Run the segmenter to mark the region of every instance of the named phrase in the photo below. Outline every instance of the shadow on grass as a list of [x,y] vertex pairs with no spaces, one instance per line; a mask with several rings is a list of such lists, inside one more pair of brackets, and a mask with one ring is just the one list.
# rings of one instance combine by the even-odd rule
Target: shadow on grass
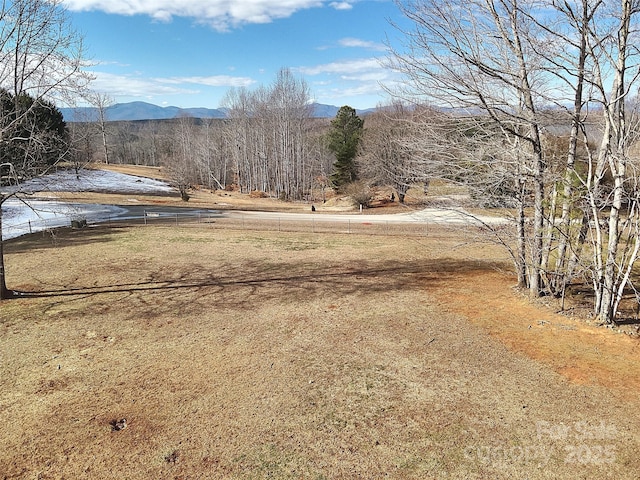
[[13,254],[60,248],[62,247],[77,246],[99,243],[106,243],[113,240],[113,234],[122,228],[126,228],[126,225],[111,225],[107,226],[93,226],[81,229],[73,229],[69,227],[63,227],[34,233],[7,240],[4,243],[5,254]]
[[[405,259],[391,258],[377,259],[363,251],[363,258],[343,260],[335,250],[323,251],[311,250],[305,258],[293,259],[281,247],[274,249],[263,249],[257,254],[252,251],[239,261],[221,260],[217,257],[208,262],[197,255],[183,256],[179,262],[169,259],[156,262],[140,256],[129,265],[129,258],[120,256],[117,265],[111,263],[97,264],[86,258],[94,275],[85,274],[63,280],[51,280],[72,283],[48,284],[44,278],[35,283],[19,286],[14,298],[49,298],[55,305],[90,300],[77,311],[95,312],[116,310],[130,311],[130,315],[151,317],[165,313],[209,314],[220,308],[232,308],[250,311],[269,301],[302,306],[314,299],[336,299],[342,296],[379,296],[405,291],[428,292],[429,288],[445,282],[455,286],[455,277],[505,268],[505,264],[468,258]],[[101,227],[76,231],[65,229],[57,234],[61,246],[77,246],[113,241],[114,227]],[[40,239],[28,238],[11,242],[11,253],[23,252],[27,253],[56,246],[50,237]],[[100,271],[116,269],[118,282],[100,284]]]
[[[191,264],[178,278],[166,278],[166,272],[152,273],[146,281],[99,286],[67,288],[17,292],[17,298],[34,297],[60,297],[80,295],[93,295],[111,293],[160,292],[171,292],[212,288],[218,291],[235,288],[262,289],[261,298],[269,297],[269,291],[300,290],[309,296],[332,291],[344,294],[387,292],[407,289],[424,288],[456,275],[500,269],[503,265],[492,262],[452,259],[445,258],[419,262],[405,262],[393,261],[360,263],[357,267],[341,264],[329,265],[320,267],[316,264],[303,263],[295,265],[284,263],[249,262],[241,265],[226,265],[211,271],[202,268],[195,270]],[[221,275],[219,272],[239,271],[240,275]]]

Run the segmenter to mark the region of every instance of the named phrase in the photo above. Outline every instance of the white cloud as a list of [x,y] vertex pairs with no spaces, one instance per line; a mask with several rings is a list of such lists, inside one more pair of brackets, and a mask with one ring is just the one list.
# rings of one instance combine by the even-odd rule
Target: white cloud
[[174,84],[195,84],[213,87],[247,87],[255,83],[255,80],[247,77],[236,77],[225,75],[218,75],[216,76],[200,76],[180,77],[160,78],[156,79],[159,83]]
[[367,72],[357,75],[345,75],[341,76],[341,80],[347,81],[362,82],[380,82],[384,81],[389,78],[389,72],[384,70],[380,70],[373,72]]
[[322,99],[319,103],[326,103],[334,105],[349,105],[355,108],[370,108],[384,102],[387,94],[383,87],[379,84],[374,82],[341,87],[321,88],[316,89],[318,96]]
[[362,48],[380,51],[385,51],[386,49],[385,45],[378,43],[359,39],[355,38],[348,37],[342,39],[338,42],[341,46],[345,47]]
[[196,87],[235,87],[248,86],[256,82],[248,77],[236,77],[223,75],[217,76],[171,77],[166,78],[158,77],[150,78],[134,75],[121,75],[103,72],[92,72],[96,77],[92,84],[93,90],[104,92],[113,97],[121,96],[147,98],[149,99],[160,96],[175,95],[194,95],[202,92]]
[[376,83],[367,83],[350,88],[342,89],[332,89],[332,92],[338,97],[344,97],[344,98],[361,96],[366,95],[380,95],[383,91],[382,87]]
[[329,5],[333,8],[337,10],[348,10],[353,8],[353,5],[348,2],[344,1],[342,2],[333,2]]
[[[124,15],[147,15],[159,21],[169,22],[174,16],[192,18],[201,23],[209,24],[219,30],[225,30],[231,27],[249,23],[267,23],[279,18],[285,18],[300,10],[323,6],[325,0],[135,0],[64,0],[65,4],[70,11],[102,11],[106,13]],[[345,8],[338,5],[350,5],[345,2],[337,4],[330,4],[335,8]]]
[[383,68],[378,58],[369,58],[365,59],[360,59],[340,61],[331,63],[308,67],[298,67],[296,70],[305,75],[314,76],[316,75],[327,74],[352,75],[358,73],[382,70]]
[[140,77],[133,75],[120,75],[102,72],[92,72],[96,77],[91,86],[93,90],[104,92],[114,97],[123,96],[141,97],[148,98],[157,95],[169,95],[191,93],[196,93],[195,91],[175,86],[167,85],[152,79]]
[[397,74],[384,66],[384,57],[371,57],[339,61],[313,66],[299,67],[294,70],[298,73],[310,77],[310,83],[316,97],[323,99],[322,103],[339,104],[348,104],[357,108],[369,108],[385,100],[388,96],[385,86],[392,85],[397,81]]

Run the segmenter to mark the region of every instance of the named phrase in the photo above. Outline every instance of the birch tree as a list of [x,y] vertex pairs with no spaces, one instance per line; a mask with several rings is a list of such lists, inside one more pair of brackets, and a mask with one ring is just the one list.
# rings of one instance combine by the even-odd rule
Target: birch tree
[[112,98],[108,94],[101,92],[91,92],[88,97],[90,104],[95,108],[96,114],[96,125],[101,142],[101,149],[103,156],[103,160],[105,164],[110,164],[110,153],[108,125],[107,110],[114,103]]
[[273,155],[276,160],[279,177],[276,183],[276,192],[283,192],[286,198],[300,199],[305,191],[310,190],[312,179],[310,173],[310,167],[307,156],[309,150],[308,131],[311,114],[309,103],[310,99],[309,89],[305,81],[294,76],[289,69],[281,69],[269,93],[268,102],[269,115],[274,133]]
[[[631,44],[632,36],[639,5],[637,0],[621,0],[619,4],[613,4],[606,13],[608,21],[603,18],[599,26],[607,37],[596,36],[591,39],[590,52],[600,60],[602,66],[596,70],[594,82],[602,103],[603,117],[603,132],[593,185],[593,197],[597,198],[600,188],[600,182],[607,167],[613,179],[613,189],[610,195],[606,249],[605,257],[603,262],[596,258],[594,273],[595,311],[602,323],[611,323],[615,318],[619,304],[618,291],[622,290],[629,279],[628,275],[621,273],[632,268],[637,253],[626,260],[626,265],[621,263],[619,248],[623,238],[622,234],[625,221],[621,216],[624,204],[628,202],[632,215],[628,215],[627,221],[635,216],[637,207],[637,197],[627,180],[627,170],[630,134],[625,107],[629,97],[629,90],[638,76],[637,51]],[[607,70],[613,72],[610,93],[605,92],[609,79],[604,75]],[[593,247],[600,249],[600,242],[596,242]],[[596,220],[595,224],[598,229],[601,222]],[[610,30],[606,27],[612,23],[610,19],[614,20]]]
[[[547,81],[534,53],[536,45],[531,42],[531,33],[517,0],[473,0],[469,2],[454,0],[423,1],[418,0],[398,5],[416,27],[407,34],[407,51],[395,51],[392,65],[408,77],[410,90],[401,94],[408,95],[417,93],[434,106],[455,109],[480,131],[487,132],[487,118],[493,126],[487,133],[503,137],[497,142],[513,145],[512,154],[523,198],[531,196],[533,200],[532,232],[527,242],[518,242],[523,249],[528,245],[529,249],[518,253],[517,257],[523,261],[526,272],[525,286],[534,297],[541,293],[540,270],[545,210],[544,178],[546,165],[543,152],[541,131],[542,115],[538,107],[538,91],[534,87],[541,88]],[[517,224],[525,224],[524,218],[519,218]]]
[[231,164],[232,174],[231,185],[235,185],[241,189],[247,188],[250,192],[252,185],[249,166],[250,161],[251,139],[250,141],[251,127],[250,123],[253,116],[251,94],[245,87],[234,89],[230,89],[226,94],[221,104],[227,109],[227,115],[229,119],[226,123],[226,144],[228,145]]
[[[554,0],[539,2],[512,0],[418,0],[398,4],[415,27],[407,35],[407,50],[394,53],[393,65],[407,75],[410,89],[402,94],[415,94],[437,105],[452,108],[458,118],[470,123],[477,122],[479,131],[485,131],[487,144],[510,146],[503,153],[510,152],[516,181],[518,251],[520,282],[534,296],[545,293],[561,294],[578,273],[591,275],[595,298],[594,313],[605,323],[614,322],[621,292],[629,282],[637,251],[627,240],[636,227],[636,179],[628,170],[628,150],[632,140],[625,107],[637,76],[636,51],[632,42],[638,5],[636,0],[558,2]],[[558,156],[554,146],[558,123],[569,132],[565,154]],[[591,128],[595,111],[601,112],[599,136]],[[591,255],[585,255],[584,244],[591,245]],[[529,206],[533,212],[531,219],[525,214]]]
[[282,198],[300,199],[313,186],[314,170],[313,162],[310,157],[312,148],[310,141],[311,112],[309,105],[310,96],[308,87],[304,81],[295,77],[288,69],[282,69],[273,84],[267,87],[262,86],[251,92],[246,89],[231,90],[227,94],[223,103],[228,109],[227,136],[235,177],[234,182],[243,191],[259,190],[273,193]]

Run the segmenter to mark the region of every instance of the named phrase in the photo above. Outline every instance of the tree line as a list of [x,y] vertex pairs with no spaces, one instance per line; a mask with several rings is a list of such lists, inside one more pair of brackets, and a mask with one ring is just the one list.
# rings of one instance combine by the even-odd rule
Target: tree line
[[244,88],[230,90],[222,102],[229,113],[226,119],[201,119],[184,116],[173,120],[156,121],[106,122],[108,150],[102,149],[99,122],[84,122],[72,125],[78,158],[82,161],[105,161],[165,167],[174,182],[182,191],[193,185],[202,185],[212,189],[235,188],[243,192],[260,191],[283,199],[298,200],[305,198],[313,189],[328,185],[334,159],[326,140],[327,120],[312,118],[308,86],[304,81],[296,77],[287,69],[282,69],[272,84],[250,91]]

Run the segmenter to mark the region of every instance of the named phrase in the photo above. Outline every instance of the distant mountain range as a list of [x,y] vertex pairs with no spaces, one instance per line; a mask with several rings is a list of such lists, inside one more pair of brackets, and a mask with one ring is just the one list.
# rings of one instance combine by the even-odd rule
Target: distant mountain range
[[[178,118],[182,116],[188,116],[196,118],[226,118],[227,110],[223,108],[218,109],[200,108],[181,108],[173,106],[163,107],[144,102],[132,102],[116,104],[106,108],[106,121],[113,121],[160,120]],[[77,108],[60,108],[66,122],[87,122],[98,121],[98,109],[94,107],[81,107]],[[324,104],[312,103],[312,116],[316,118],[334,118],[340,107]],[[365,115],[376,110],[375,109],[357,110],[358,115]]]

